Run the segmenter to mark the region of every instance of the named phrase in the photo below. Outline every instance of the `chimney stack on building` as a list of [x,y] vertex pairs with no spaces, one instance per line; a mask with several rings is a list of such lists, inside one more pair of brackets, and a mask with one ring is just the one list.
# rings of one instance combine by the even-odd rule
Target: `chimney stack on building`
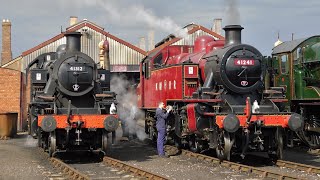
[[146,49],[146,44],[145,37],[140,37],[139,46],[139,48],[145,51]]
[[149,40],[148,49],[149,51],[153,50],[155,47],[154,34],[154,30],[150,30],[148,34],[148,42]]
[[70,26],[72,26],[77,23],[78,17],[76,16],[70,16]]
[[222,19],[220,18],[216,18],[215,20],[214,18],[213,25],[213,26],[211,30],[216,33],[220,35],[221,35],[222,31]]
[[1,65],[5,64],[12,60],[11,40],[11,22],[7,19],[3,19],[2,24],[2,44],[1,61]]

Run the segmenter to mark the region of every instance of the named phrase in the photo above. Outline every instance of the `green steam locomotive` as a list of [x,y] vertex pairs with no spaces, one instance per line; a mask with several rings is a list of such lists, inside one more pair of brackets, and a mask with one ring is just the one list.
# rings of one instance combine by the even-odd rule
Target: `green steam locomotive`
[[[285,107],[288,111],[300,113],[304,119],[304,128],[297,132],[296,135],[306,144],[313,149],[320,149],[320,35],[310,37],[281,43],[273,48],[272,57],[268,60],[267,83],[272,87],[281,87],[285,94],[285,98],[288,99]],[[293,144],[293,141],[289,141],[289,144]]]

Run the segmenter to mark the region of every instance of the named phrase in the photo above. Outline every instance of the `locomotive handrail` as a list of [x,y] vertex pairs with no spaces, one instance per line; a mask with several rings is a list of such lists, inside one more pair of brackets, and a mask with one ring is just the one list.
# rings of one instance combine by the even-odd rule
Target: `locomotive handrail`
[[245,113],[247,118],[246,122],[249,123],[250,123],[250,120],[252,116],[252,108],[251,104],[250,97],[247,97],[246,102]]
[[109,97],[113,97],[113,95],[111,94],[96,94],[95,96],[98,98],[104,98]]

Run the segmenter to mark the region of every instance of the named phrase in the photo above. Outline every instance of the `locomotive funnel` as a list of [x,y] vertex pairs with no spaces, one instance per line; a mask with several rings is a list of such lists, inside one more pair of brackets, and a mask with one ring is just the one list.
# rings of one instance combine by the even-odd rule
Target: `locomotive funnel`
[[228,25],[223,28],[225,31],[225,47],[230,45],[234,45],[241,44],[241,30],[244,29],[244,28],[239,25]]
[[66,38],[66,47],[67,45],[66,50],[69,51],[81,51],[81,33],[79,32],[69,32],[65,34]]

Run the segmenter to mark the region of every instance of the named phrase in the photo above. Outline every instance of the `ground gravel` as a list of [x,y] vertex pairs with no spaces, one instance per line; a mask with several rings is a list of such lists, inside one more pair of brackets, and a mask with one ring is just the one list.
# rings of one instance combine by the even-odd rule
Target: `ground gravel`
[[44,155],[37,147],[37,141],[32,138],[25,133],[21,133],[14,138],[7,140],[0,140],[0,180],[34,180],[57,179],[63,179],[61,175],[56,171],[52,167]]

